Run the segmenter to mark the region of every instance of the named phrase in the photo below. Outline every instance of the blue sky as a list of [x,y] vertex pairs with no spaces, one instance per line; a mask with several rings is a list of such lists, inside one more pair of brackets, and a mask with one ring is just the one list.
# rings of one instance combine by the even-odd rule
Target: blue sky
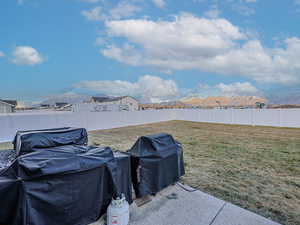
[[0,98],[11,98],[30,102],[39,100],[46,96],[73,96],[81,94],[132,95],[146,101],[163,101],[192,96],[225,95],[229,96],[240,95],[276,96],[276,92],[284,96],[285,90],[298,90],[300,78],[300,0],[294,0],[171,0],[15,0],[2,0],[0,4],[0,75],[1,79]]

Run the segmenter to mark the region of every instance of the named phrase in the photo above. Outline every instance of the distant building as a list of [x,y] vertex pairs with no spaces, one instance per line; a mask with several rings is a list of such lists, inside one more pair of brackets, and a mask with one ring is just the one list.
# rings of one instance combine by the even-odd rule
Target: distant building
[[51,105],[49,104],[40,104],[39,109],[50,109],[51,107]]
[[54,105],[55,108],[62,108],[71,104],[68,103],[62,102],[56,102]]
[[15,112],[15,109],[17,105],[17,101],[13,100],[1,100],[0,98],[0,113],[11,113]]
[[54,104],[54,109],[57,111],[72,111],[73,109],[73,104],[66,103],[60,102],[58,102]]
[[[93,103],[99,105],[118,105],[119,111],[125,110],[130,111],[134,111],[139,110],[139,102],[134,98],[130,96],[122,96],[120,97],[92,97],[90,101],[90,103]],[[111,106],[110,108],[112,108]]]

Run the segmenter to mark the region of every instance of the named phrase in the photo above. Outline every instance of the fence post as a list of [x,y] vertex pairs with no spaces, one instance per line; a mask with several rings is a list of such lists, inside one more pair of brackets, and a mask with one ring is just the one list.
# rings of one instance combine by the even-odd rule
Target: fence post
[[251,122],[252,126],[255,126],[254,115],[254,110],[256,109],[251,109]]
[[282,123],[281,119],[282,121],[281,116],[282,116],[281,113],[281,109],[280,107],[278,111],[279,113],[279,127],[283,126],[281,125]]

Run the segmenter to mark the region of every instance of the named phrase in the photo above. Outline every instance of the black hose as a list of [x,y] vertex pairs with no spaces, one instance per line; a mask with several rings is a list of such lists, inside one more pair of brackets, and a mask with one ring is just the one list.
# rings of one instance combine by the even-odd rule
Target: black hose
[[194,192],[198,190],[191,187],[188,188],[184,185],[178,182],[176,184],[181,188],[186,191],[189,192]]

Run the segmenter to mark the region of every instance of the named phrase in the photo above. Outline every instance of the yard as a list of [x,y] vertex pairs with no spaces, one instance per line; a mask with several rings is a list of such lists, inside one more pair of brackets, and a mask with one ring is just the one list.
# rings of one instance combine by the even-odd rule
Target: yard
[[[111,146],[112,148],[124,151],[130,148],[139,136],[153,133],[164,132],[172,134],[177,140],[183,144],[186,169],[186,174],[181,181],[219,198],[235,204],[285,225],[300,225],[300,129],[243,126],[201,123],[178,121],[167,122],[90,132],[90,144],[97,145]],[[9,147],[3,144],[0,148]]]

